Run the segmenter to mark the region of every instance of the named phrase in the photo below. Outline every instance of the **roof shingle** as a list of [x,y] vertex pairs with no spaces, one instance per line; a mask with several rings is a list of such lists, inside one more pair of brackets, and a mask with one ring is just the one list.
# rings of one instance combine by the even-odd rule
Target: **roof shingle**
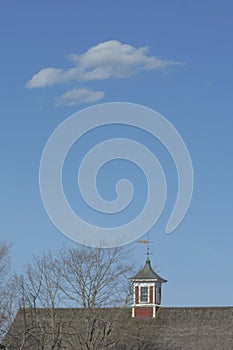
[[[233,307],[160,307],[158,311],[155,319],[133,319],[131,316],[131,309],[127,308],[123,309],[113,308],[100,309],[96,310],[96,316],[99,321],[104,321],[112,325],[108,338],[108,342],[113,350],[187,350],[233,350]],[[57,321],[62,322],[62,335],[60,349],[80,349],[80,347],[74,345],[76,335],[85,330],[85,326],[88,314],[88,310],[78,309],[54,309],[53,311]],[[25,316],[28,323],[33,312],[29,309],[24,310],[20,309],[6,337],[5,342],[8,350],[14,350],[19,348],[19,340],[22,335],[22,329]],[[50,309],[37,309],[37,320],[42,328],[49,334],[49,318]],[[35,334],[31,333],[27,340],[24,349],[30,350],[41,349],[35,345]],[[109,349],[100,345],[99,349]]]

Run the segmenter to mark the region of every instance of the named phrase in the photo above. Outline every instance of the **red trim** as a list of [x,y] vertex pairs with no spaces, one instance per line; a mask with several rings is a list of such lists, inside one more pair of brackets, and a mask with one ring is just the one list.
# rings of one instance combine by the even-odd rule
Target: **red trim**
[[150,286],[150,299],[149,299],[151,304],[153,304],[153,288],[154,290],[153,286]]
[[139,304],[139,286],[135,286],[135,304]]

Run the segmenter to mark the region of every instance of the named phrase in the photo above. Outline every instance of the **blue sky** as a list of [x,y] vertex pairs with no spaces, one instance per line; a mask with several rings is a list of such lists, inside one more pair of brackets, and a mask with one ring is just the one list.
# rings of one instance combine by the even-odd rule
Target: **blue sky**
[[[155,109],[167,118],[177,129],[182,136],[189,150],[194,167],[195,183],[192,201],[186,217],[173,234],[167,235],[163,232],[177,192],[177,181],[174,165],[157,142],[152,147],[161,159],[168,181],[168,198],[164,212],[156,226],[150,232],[152,259],[161,275],[169,281],[164,290],[163,301],[165,305],[233,305],[233,284],[231,280],[233,261],[232,248],[233,244],[232,225],[233,209],[232,122],[233,60],[232,33],[233,29],[233,6],[231,1],[166,1],[87,1],[8,1],[1,2],[0,23],[1,51],[0,55],[1,91],[0,113],[1,120],[1,238],[12,242],[13,265],[19,271],[32,255],[50,249],[55,251],[68,241],[51,223],[42,205],[38,182],[39,163],[43,149],[52,131],[71,114],[96,103],[117,101],[137,103]],[[108,41],[109,60],[102,60],[99,66],[86,52],[101,43],[106,46]],[[116,42],[118,54],[127,45],[128,50],[140,59],[126,67],[113,51]],[[134,243],[129,246],[135,248],[132,259],[139,268],[143,264],[145,247]],[[56,75],[43,80],[40,75],[32,84],[32,77],[44,68],[52,68]],[[68,196],[74,202],[70,180],[74,182],[74,175],[69,175],[65,181]],[[82,60],[82,69],[78,72],[71,71]],[[101,70],[107,63],[109,68],[107,77]],[[141,185],[141,173],[135,179],[135,185]],[[147,143],[152,142],[146,135],[138,136]],[[120,171],[127,170],[126,164],[121,164]],[[102,185],[102,190],[107,197],[109,192]],[[145,51],[136,51],[147,46]],[[93,66],[99,70],[92,71]]]

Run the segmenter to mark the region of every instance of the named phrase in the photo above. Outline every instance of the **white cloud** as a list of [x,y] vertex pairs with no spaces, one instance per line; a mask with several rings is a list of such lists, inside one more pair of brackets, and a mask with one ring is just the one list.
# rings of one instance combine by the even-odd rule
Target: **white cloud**
[[137,48],[128,44],[124,44],[116,40],[113,40],[104,42],[92,47],[82,54],[73,54],[69,56],[74,65],[74,67],[68,69],[46,68],[43,69],[37,73],[27,82],[26,87],[30,89],[49,86],[74,80],[79,81],[102,80],[112,78],[127,78],[139,71],[148,70],[161,70],[169,66],[178,64],[177,62],[162,60],[155,56],[148,56],[148,47]]
[[103,98],[104,96],[104,92],[102,91],[94,91],[89,89],[83,88],[74,88],[69,90],[61,96],[56,99],[56,106],[63,105],[73,106],[78,104],[81,103],[93,103]]
[[36,88],[40,87],[51,86],[61,81],[62,71],[62,69],[50,68],[46,68],[44,69],[43,69],[38,73],[34,75],[33,76],[31,80],[27,82],[26,87],[30,89],[31,88]]

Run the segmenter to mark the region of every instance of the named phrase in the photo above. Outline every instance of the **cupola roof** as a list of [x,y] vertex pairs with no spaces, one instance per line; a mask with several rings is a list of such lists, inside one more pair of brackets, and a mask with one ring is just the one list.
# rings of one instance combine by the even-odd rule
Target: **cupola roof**
[[152,280],[157,281],[161,283],[165,283],[168,281],[161,277],[155,272],[151,266],[150,260],[148,257],[144,266],[135,276],[130,278],[130,280],[134,281],[139,280],[141,281],[146,280]]

